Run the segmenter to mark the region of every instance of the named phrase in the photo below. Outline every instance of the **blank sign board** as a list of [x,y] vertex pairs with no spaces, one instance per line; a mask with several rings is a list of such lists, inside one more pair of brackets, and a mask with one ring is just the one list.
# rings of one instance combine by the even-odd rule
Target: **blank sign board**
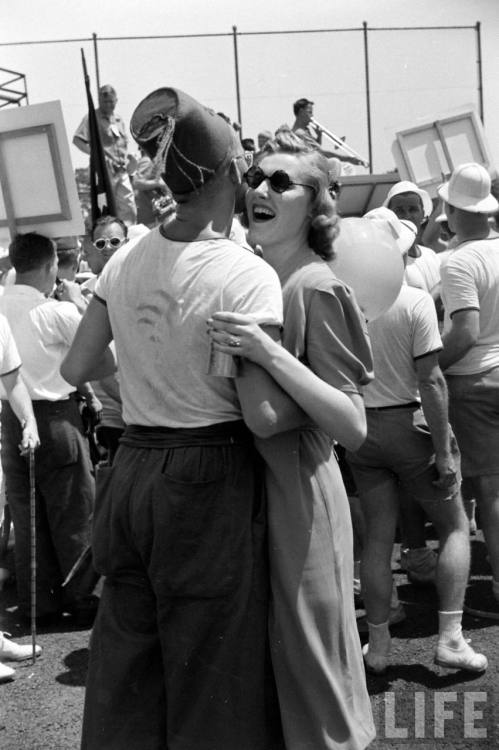
[[48,236],[76,235],[83,233],[84,228],[60,102],[59,101],[0,111],[0,226],[7,226],[11,237],[18,232],[37,231]]
[[400,180],[398,172],[375,175],[360,175],[349,177],[345,177],[341,179],[341,189],[337,204],[340,215],[346,217],[361,217],[368,211],[381,206],[392,186]]
[[492,165],[491,158],[482,125],[476,113],[471,110],[440,119],[397,132],[392,150],[401,178],[412,181],[428,191],[432,197],[436,197],[436,188],[449,177],[452,171],[460,164],[473,161],[480,163],[490,170]]

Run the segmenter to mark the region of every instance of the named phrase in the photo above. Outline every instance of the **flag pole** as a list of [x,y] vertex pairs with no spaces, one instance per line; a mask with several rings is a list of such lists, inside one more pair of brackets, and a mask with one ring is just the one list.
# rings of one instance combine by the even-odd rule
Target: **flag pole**
[[90,82],[83,48],[81,48],[81,54],[88,109],[88,137],[90,153],[90,161],[89,174],[92,220],[92,226],[101,215],[116,215],[116,204],[114,192],[103,146],[100,135],[99,125],[90,88]]

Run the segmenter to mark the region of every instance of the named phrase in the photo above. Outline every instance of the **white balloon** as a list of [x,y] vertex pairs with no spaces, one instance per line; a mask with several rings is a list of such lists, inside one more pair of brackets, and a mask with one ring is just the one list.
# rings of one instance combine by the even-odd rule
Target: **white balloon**
[[404,274],[404,263],[399,249],[392,235],[378,223],[364,218],[342,218],[340,224],[340,232],[334,243],[336,256],[329,264],[336,276],[352,288],[360,308],[368,321],[374,320],[391,307],[400,292]]

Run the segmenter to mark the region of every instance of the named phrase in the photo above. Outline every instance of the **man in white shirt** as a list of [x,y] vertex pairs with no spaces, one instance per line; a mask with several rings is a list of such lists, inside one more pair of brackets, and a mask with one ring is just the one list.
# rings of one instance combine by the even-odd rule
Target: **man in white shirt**
[[240,398],[256,388],[257,368],[250,367],[237,379],[209,374],[210,350],[207,321],[217,309],[250,312],[277,337],[282,314],[281,288],[276,273],[259,258],[228,240],[237,190],[246,167],[243,151],[231,127],[220,117],[177,89],[165,88],[152,93],[136,108],[131,125],[132,134],[152,159],[159,160],[163,177],[177,201],[177,216],[151,232],[132,247],[129,243],[118,249],[103,270],[76,339],[61,372],[72,382],[107,375],[106,347],[114,337],[126,428],[112,468],[103,470],[93,535],[93,552],[97,568],[106,578],[92,640],[82,737],[82,750],[141,750],[145,747],[195,748],[199,750],[265,750],[272,746],[266,677],[267,580],[263,542],[264,508],[260,499],[262,475],[249,431],[243,423]]
[[455,168],[449,182],[440,188],[450,228],[456,233],[456,244],[442,269],[442,297],[445,310],[443,341],[444,347],[439,359],[448,381],[450,400],[450,418],[461,450],[463,477],[468,484],[469,495],[476,498],[492,571],[492,592],[484,596],[482,591],[479,601],[474,601],[473,591],[469,591],[467,610],[480,616],[499,619],[499,330],[499,234],[490,227],[489,215],[498,210],[498,202],[491,193],[491,179],[486,169],[478,163],[467,163]]
[[469,571],[469,532],[459,488],[459,457],[456,442],[448,424],[446,385],[438,364],[438,352],[441,346],[435,307],[429,294],[404,283],[397,299],[390,309],[367,326],[373,352],[375,380],[364,389],[367,420],[367,439],[358,451],[347,455],[359,493],[366,523],[365,542],[361,562],[361,582],[369,629],[369,642],[363,649],[367,670],[382,673],[388,665],[390,648],[389,617],[392,587],[391,560],[399,506],[406,494],[423,508],[439,534],[440,548],[436,572],[436,584],[439,597],[439,635],[434,661],[441,666],[480,672],[487,668],[487,657],[474,651],[463,638],[461,627],[464,597]]
[[[2,389],[13,411],[20,423],[22,431],[22,438],[19,447],[21,454],[26,455],[30,449],[36,449],[39,445],[38,431],[29,395],[20,375],[21,361],[7,319],[0,314],[0,379]],[[0,633],[0,683],[12,679],[16,671],[2,662],[7,661],[21,661],[31,658],[33,651],[31,645],[20,645],[8,639],[4,634]],[[41,653],[41,647],[36,645],[36,654]]]
[[[91,593],[96,579],[90,562],[82,567],[70,583],[63,589],[62,584],[88,543],[94,495],[94,481],[74,388],[60,376],[59,367],[72,342],[80,320],[80,314],[72,303],[53,300],[46,297],[53,289],[57,268],[57,256],[54,241],[34,233],[15,236],[9,248],[10,260],[16,272],[15,284],[8,286],[0,300],[0,310],[8,319],[22,362],[22,374],[28,390],[39,427],[41,442],[35,461],[37,501],[37,617],[47,619],[59,616],[66,610],[82,621],[94,616],[97,603]],[[9,404],[4,401],[2,411],[2,460],[6,481],[6,492],[16,532],[15,553],[19,610],[27,618],[30,614],[30,544],[29,479],[26,461],[19,454],[18,446],[21,436],[21,427]]]

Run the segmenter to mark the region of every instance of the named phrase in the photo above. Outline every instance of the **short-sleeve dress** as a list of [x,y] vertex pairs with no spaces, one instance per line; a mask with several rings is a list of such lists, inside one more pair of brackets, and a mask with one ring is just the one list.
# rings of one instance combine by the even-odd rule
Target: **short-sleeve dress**
[[[269,517],[269,540],[272,595],[270,626],[271,650],[287,750],[361,750],[373,740],[375,731],[366,683],[353,599],[353,540],[348,501],[330,437],[311,422],[310,427],[293,430],[256,443],[266,463]],[[339,281],[325,262],[307,257],[288,277],[283,286],[284,312],[283,346],[323,380],[344,392],[359,393],[360,387],[372,378],[372,358],[363,318],[349,288]]]

